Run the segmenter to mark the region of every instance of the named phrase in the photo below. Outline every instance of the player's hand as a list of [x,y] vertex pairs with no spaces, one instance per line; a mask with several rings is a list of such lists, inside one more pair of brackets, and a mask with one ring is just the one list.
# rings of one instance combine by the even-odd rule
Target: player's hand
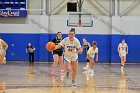
[[128,54],[128,52],[125,53]]
[[96,58],[96,62],[98,62],[98,58]]
[[94,59],[93,56],[88,57],[92,60]]
[[49,50],[47,51],[53,52],[55,50]]
[[98,64],[98,59],[97,57],[95,63]]
[[72,53],[76,54],[77,52],[78,51],[73,51],[70,53]]
[[73,48],[71,52],[72,53],[77,53],[77,50],[76,52]]
[[119,52],[119,56],[120,55],[123,53]]

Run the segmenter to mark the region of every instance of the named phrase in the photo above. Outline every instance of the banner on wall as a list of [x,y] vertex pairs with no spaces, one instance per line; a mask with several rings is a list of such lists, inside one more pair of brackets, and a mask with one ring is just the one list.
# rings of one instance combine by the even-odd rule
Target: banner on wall
[[19,17],[27,17],[27,11],[25,10],[0,10],[0,17],[9,17],[7,18],[12,17],[16,17],[14,18]]

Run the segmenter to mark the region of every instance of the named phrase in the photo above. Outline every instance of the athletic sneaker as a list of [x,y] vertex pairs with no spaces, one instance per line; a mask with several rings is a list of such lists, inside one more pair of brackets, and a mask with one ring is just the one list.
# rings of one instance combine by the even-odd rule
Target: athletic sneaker
[[89,76],[86,76],[87,82],[89,80]]
[[84,70],[87,70],[89,68],[89,64],[87,64],[86,67],[83,67]]
[[6,64],[6,57],[4,57],[4,61],[3,64]]
[[94,73],[94,70],[92,69],[90,69],[90,77],[93,77]]
[[72,86],[76,86],[76,84],[74,80],[72,80]]
[[68,79],[70,76],[69,72],[66,73],[66,78]]
[[56,73],[55,69],[52,69],[52,73],[50,74],[55,75],[56,75]]
[[64,70],[61,70],[61,80],[64,80]]
[[121,68],[121,72],[124,72],[124,66],[122,64]]
[[86,70],[90,67],[87,66],[82,68],[84,69],[85,70]]
[[61,75],[64,75],[64,70],[61,70]]

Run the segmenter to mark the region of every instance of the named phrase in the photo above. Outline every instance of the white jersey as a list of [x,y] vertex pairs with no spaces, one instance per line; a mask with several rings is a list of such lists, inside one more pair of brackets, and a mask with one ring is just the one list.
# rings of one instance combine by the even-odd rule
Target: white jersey
[[94,58],[95,57],[95,53],[98,53],[98,49],[97,46],[95,50],[93,50],[93,47],[92,47],[90,48],[89,49],[87,53],[88,55],[89,53],[89,56]]
[[79,40],[76,38],[75,37],[73,41],[72,41],[68,38],[70,37],[67,37],[63,39],[60,43],[61,46],[64,46],[64,59],[69,62],[73,61],[77,61],[78,57],[78,54],[76,53],[72,53],[72,51],[77,51],[77,49],[81,47]]
[[3,52],[3,49],[2,40],[0,38],[0,56]]
[[4,49],[3,48],[2,44],[2,40],[0,38],[0,50]]
[[120,51],[121,53],[126,54],[127,48],[127,44],[125,42],[123,46],[121,42],[119,45]]

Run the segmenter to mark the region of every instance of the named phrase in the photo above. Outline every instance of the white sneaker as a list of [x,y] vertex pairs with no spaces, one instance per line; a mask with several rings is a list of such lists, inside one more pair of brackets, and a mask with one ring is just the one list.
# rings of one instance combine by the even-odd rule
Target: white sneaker
[[6,64],[6,57],[4,57],[4,61],[3,64]]
[[87,81],[89,80],[89,76],[86,77]]
[[85,67],[82,68],[85,70],[87,70],[87,68]]
[[94,70],[92,69],[90,69],[90,77],[93,77],[94,75]]
[[76,86],[77,85],[75,81],[73,79],[72,81],[72,86]]
[[121,66],[121,72],[124,72],[124,66]]
[[85,70],[87,70],[89,67],[89,65],[85,65],[87,66],[82,68]]

